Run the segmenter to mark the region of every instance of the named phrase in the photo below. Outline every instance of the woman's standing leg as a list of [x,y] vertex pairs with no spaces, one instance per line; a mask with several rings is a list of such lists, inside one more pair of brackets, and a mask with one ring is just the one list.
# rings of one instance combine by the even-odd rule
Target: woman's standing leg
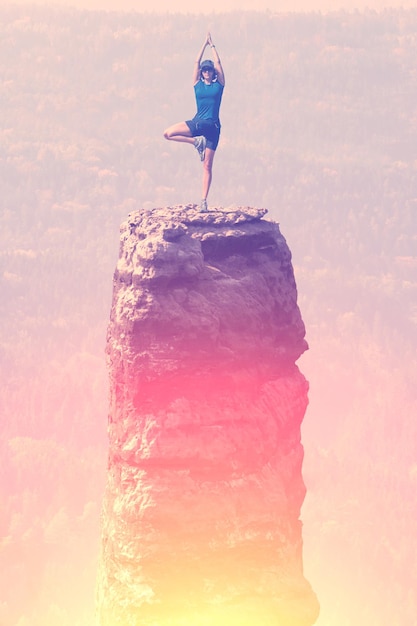
[[202,192],[202,199],[200,209],[204,213],[207,209],[207,198],[210,188],[212,180],[212,172],[213,162],[215,154],[215,150],[210,148],[206,148],[205,153],[205,157],[203,163],[203,169]]

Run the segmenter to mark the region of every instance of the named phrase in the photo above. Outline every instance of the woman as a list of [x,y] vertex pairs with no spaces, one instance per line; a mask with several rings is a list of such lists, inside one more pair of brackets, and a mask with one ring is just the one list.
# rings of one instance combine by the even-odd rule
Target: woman
[[[220,127],[219,112],[225,81],[224,73],[219,56],[209,32],[194,65],[193,82],[197,107],[197,113],[193,119],[170,126],[164,133],[164,137],[169,140],[188,143],[195,146],[203,163],[202,199],[200,206],[200,212],[207,212],[207,198],[212,179],[212,171],[213,161],[220,134]],[[202,57],[207,46],[210,46],[213,54],[214,62],[208,59],[201,61]]]

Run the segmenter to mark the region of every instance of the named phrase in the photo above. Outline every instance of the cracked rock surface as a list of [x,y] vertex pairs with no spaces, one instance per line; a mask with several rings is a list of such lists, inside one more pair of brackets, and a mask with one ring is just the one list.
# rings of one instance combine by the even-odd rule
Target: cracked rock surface
[[103,508],[102,550],[98,584],[98,613],[100,626],[311,626],[319,612],[316,598],[303,574],[300,509],[305,493],[301,472],[303,455],[299,429],[306,409],[308,385],[295,363],[306,348],[305,332],[298,305],[290,251],[276,223],[264,219],[267,210],[247,207],[228,209],[216,208],[202,214],[194,204],[145,210],[130,214],[121,228],[120,253],[114,277],[114,291],[107,346],[110,381],[109,452],[108,480]]

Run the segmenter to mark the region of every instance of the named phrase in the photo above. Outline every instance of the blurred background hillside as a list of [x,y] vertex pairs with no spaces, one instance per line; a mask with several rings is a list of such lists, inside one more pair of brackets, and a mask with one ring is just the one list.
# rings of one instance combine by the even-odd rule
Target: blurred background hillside
[[[270,218],[278,221],[291,249],[310,350],[298,363],[310,382],[310,404],[302,430],[305,449],[304,477],[309,491],[303,509],[305,571],[323,606],[318,626],[417,626],[417,415],[417,69],[417,10],[398,10],[289,14],[236,12],[210,17],[210,26],[225,69],[227,83],[222,106],[222,138],[216,158],[210,204],[268,207]],[[0,377],[0,626],[92,626],[96,564],[100,535],[100,508],[106,469],[107,384],[104,349],[120,223],[132,209],[200,201],[201,166],[193,148],[164,141],[161,133],[170,124],[193,116],[195,109],[191,78],[193,63],[207,30],[207,16],[145,14],[13,6],[0,8]]]

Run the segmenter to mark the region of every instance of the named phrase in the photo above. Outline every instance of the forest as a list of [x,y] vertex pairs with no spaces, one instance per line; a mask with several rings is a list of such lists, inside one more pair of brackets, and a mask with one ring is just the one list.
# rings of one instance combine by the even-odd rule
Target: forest
[[[417,10],[391,10],[293,14],[231,12],[208,19],[227,78],[221,113],[222,129],[209,205],[267,207],[269,219],[277,220],[292,252],[300,305],[310,349],[297,363],[310,383],[310,402],[303,425],[304,468],[307,496],[302,510],[305,572],[322,605],[318,626],[416,626],[417,604],[417,349]],[[163,140],[162,131],[172,123],[193,117],[192,67],[207,30],[207,16],[96,11],[13,5],[0,7],[0,294],[0,626],[91,626],[94,620],[95,579],[100,539],[100,511],[106,473],[107,377],[104,350],[120,224],[133,209],[199,201],[201,166],[192,149]]]

